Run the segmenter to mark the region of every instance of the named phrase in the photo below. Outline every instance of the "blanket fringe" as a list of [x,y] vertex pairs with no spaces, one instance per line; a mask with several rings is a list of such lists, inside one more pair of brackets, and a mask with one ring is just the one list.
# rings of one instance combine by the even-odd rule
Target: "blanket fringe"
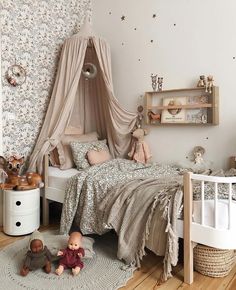
[[147,239],[148,240],[150,233],[150,228],[153,215],[158,202],[158,198],[156,197],[154,197],[154,203],[153,201],[152,206],[146,223],[145,230],[144,234],[143,234],[141,246],[139,250],[138,251],[138,255],[136,255],[136,263],[139,268],[141,267],[140,262],[142,259],[144,255],[146,255],[145,249],[146,243]]

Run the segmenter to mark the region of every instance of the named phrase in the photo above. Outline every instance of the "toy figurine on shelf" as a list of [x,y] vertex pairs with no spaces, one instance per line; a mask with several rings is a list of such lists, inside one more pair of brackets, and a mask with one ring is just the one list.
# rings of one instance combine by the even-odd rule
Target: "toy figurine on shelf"
[[161,114],[154,113],[153,111],[148,111],[148,116],[151,124],[156,124],[154,123],[159,122],[160,124],[161,118]]
[[206,87],[206,82],[205,75],[201,75],[199,80],[197,84],[197,87]]
[[206,92],[211,93],[212,93],[212,89],[214,80],[212,75],[210,75],[207,77],[207,81]]
[[6,178],[4,182],[0,183],[0,188],[2,189],[13,190],[11,189],[18,190],[26,190],[33,189],[39,187],[39,188],[43,187],[42,177],[38,174],[34,172],[29,172],[25,174],[27,175],[20,175],[20,171],[22,166],[24,162],[24,157],[18,157],[14,155],[12,157],[11,155],[7,161],[3,156],[0,156],[0,165],[1,169],[5,172],[7,177]]
[[153,91],[156,91],[157,87],[157,75],[151,74],[152,85]]
[[158,77],[158,82],[157,80],[158,86],[158,91],[162,91],[163,81],[163,77]]

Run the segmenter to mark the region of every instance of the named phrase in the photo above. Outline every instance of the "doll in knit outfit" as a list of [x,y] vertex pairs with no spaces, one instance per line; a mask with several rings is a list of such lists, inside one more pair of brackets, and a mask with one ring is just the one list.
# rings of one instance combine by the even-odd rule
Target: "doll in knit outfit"
[[137,162],[144,163],[148,163],[148,162],[152,156],[148,145],[144,140],[144,135],[146,135],[146,131],[144,129],[140,128],[138,128],[132,133],[134,140],[133,144],[132,145],[131,150],[128,154],[129,157],[133,160]]
[[57,275],[61,275],[63,273],[64,269],[71,268],[72,270],[72,274],[74,275],[78,275],[80,271],[83,267],[84,265],[81,259],[85,254],[84,250],[81,246],[82,242],[82,237],[81,233],[77,232],[72,232],[69,237],[67,248],[63,250],[60,250],[57,254],[57,255],[62,257],[59,262],[59,266],[55,271]]
[[50,252],[46,246],[44,244],[44,240],[42,234],[38,231],[36,230],[31,234],[29,242],[28,250],[26,254],[26,257],[23,263],[23,265],[20,271],[21,276],[26,276],[29,272],[30,271],[35,270],[41,268],[43,268],[46,273],[50,273],[51,271],[51,262],[52,256]]

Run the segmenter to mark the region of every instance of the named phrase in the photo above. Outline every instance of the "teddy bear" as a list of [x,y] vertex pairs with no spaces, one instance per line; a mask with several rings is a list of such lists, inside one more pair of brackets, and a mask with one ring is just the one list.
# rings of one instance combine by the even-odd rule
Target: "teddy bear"
[[197,87],[206,87],[206,80],[205,75],[201,75],[197,84]]
[[64,269],[70,268],[72,269],[72,273],[74,276],[79,274],[80,270],[82,269],[84,265],[82,261],[81,260],[82,257],[84,257],[85,253],[84,249],[81,247],[82,241],[82,236],[80,232],[72,232],[69,237],[67,248],[62,250],[58,251],[57,256],[61,256],[59,263],[59,265],[55,272],[56,272],[57,275],[61,275],[63,273]]
[[37,230],[35,230],[31,235],[29,241],[28,250],[22,267],[20,271],[21,276],[26,276],[29,272],[30,271],[35,270],[41,268],[43,268],[48,275],[51,271],[51,265],[52,255],[48,248],[45,246],[43,237],[41,233]]
[[149,162],[152,156],[150,152],[150,150],[148,144],[144,141],[144,137],[147,133],[147,131],[141,128],[136,128],[132,133],[133,141],[130,152],[128,154],[129,157],[133,160],[137,162],[144,163],[144,164]]
[[212,75],[210,75],[207,77],[207,81],[206,92],[207,92],[211,94],[212,92],[213,84],[214,80]]

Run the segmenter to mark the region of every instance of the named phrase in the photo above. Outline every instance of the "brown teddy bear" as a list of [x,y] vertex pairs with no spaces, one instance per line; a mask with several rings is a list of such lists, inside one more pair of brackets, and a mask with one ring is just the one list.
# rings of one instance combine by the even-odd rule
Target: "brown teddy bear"
[[132,145],[131,150],[128,154],[129,157],[133,160],[137,162],[144,163],[144,164],[149,162],[152,156],[148,145],[144,140],[144,136],[147,135],[147,131],[141,128],[138,128],[134,131],[133,131],[132,135],[134,139]]

